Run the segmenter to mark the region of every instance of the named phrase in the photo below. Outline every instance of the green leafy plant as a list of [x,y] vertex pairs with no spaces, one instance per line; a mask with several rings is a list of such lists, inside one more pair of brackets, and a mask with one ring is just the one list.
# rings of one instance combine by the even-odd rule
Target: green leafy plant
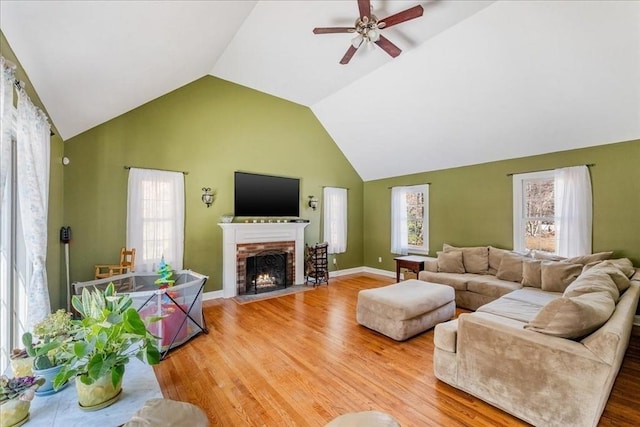
[[[72,340],[72,331],[74,327],[70,314],[61,308],[36,324],[33,329],[33,333],[27,332],[22,335],[22,341],[28,355],[34,358],[33,365],[35,369],[42,370],[61,365],[73,356],[67,351],[65,351],[63,344]],[[34,344],[34,337],[37,339]]]
[[56,389],[75,376],[83,383],[89,385],[110,372],[113,386],[118,384],[122,378],[125,366],[133,355],[147,364],[159,364],[160,356],[157,346],[157,338],[147,330],[136,309],[132,307],[132,299],[128,294],[116,295],[114,284],[110,283],[104,291],[83,289],[81,297],[76,296],[72,297],[72,304],[83,319],[74,321],[76,328],[73,342],[65,344],[72,356],[63,366],[61,370],[54,378],[53,382]]

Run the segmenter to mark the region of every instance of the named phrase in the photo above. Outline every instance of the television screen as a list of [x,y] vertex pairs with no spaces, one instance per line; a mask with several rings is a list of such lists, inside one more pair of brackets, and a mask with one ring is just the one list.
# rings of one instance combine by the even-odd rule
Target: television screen
[[300,200],[299,189],[299,179],[240,172],[235,172],[235,191],[234,216],[239,217],[245,216],[252,217],[299,217]]

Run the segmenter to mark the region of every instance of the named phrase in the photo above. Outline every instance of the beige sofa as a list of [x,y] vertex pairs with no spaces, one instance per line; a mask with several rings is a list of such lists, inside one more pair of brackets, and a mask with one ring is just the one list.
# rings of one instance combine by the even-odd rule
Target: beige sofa
[[[596,426],[604,409],[627,348],[640,292],[640,275],[627,259],[602,261],[585,258],[578,274],[575,261],[541,261],[540,283],[546,286],[524,286],[524,276],[519,283],[498,278],[492,274],[421,271],[420,279],[438,283],[455,284],[456,300],[473,307],[478,304],[476,312],[460,315],[458,319],[437,325],[434,334],[434,370],[436,377],[536,426]],[[490,285],[497,284],[491,295]],[[516,258],[507,255],[508,263]],[[564,274],[556,274],[564,268]]]

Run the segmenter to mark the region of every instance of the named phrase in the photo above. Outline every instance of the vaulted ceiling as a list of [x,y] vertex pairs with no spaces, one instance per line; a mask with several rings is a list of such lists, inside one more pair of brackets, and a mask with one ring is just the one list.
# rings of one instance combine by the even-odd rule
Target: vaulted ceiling
[[374,179],[615,142],[640,138],[640,2],[616,1],[371,1],[375,15],[382,18],[417,4],[424,6],[424,16],[381,31],[404,51],[394,60],[375,45],[361,47],[348,65],[338,64],[354,37],[350,34],[313,35],[313,27],[352,26],[358,12],[356,0],[334,1],[23,1],[1,0],[0,5],[0,26],[60,133],[65,140],[208,74],[310,107],[322,124],[364,180]]

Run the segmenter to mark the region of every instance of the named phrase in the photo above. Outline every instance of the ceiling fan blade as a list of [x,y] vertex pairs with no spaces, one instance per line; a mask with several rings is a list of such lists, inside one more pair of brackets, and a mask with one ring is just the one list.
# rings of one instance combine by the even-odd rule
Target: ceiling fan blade
[[370,17],[371,13],[371,9],[370,0],[358,0],[358,5],[360,17],[361,18],[366,17],[364,16]]
[[341,33],[345,33],[354,32],[356,28],[350,27],[322,27],[318,28],[314,28],[313,31],[314,34],[320,34]]
[[352,45],[351,45],[339,63],[344,65],[348,64],[351,59],[357,50],[357,48]]
[[396,57],[402,52],[399,48],[386,38],[384,36],[380,35],[379,41],[374,42],[379,46],[387,53],[391,56],[395,58]]
[[423,7],[420,5],[418,5],[400,12],[396,14],[390,16],[384,19],[379,20],[379,23],[384,21],[384,29],[394,25],[422,16],[424,11]]

